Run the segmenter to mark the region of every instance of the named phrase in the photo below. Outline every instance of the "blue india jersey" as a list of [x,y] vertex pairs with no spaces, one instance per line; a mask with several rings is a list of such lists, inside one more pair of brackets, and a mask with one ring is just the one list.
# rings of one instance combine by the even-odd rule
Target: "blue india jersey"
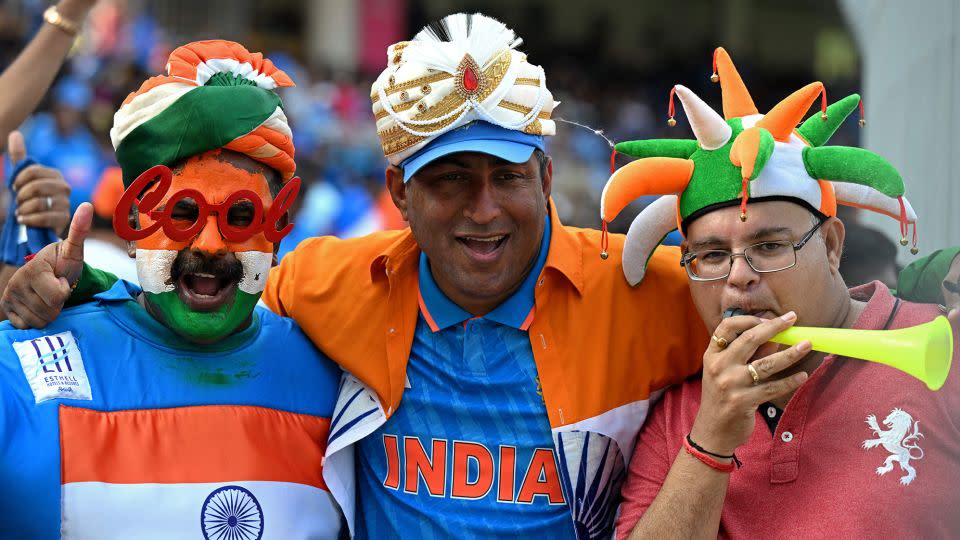
[[517,292],[487,315],[475,318],[447,298],[438,288],[432,276],[427,258],[421,253],[419,276],[420,312],[407,369],[407,386],[400,406],[384,425],[357,444],[358,497],[357,538],[520,538],[555,539],[574,538],[574,526],[561,487],[549,421],[539,387],[537,371],[527,330],[534,315],[534,286],[547,257],[551,227],[548,219],[537,262]]

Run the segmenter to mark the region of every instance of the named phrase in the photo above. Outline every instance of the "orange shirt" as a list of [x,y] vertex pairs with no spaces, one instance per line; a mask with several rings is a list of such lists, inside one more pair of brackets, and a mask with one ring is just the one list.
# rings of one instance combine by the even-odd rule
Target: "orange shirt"
[[[677,248],[658,248],[649,260],[645,280],[636,288],[629,287],[620,264],[624,240],[622,235],[610,236],[608,260],[600,259],[600,231],[564,227],[551,206],[551,237],[547,259],[537,281],[533,319],[528,334],[553,435],[557,468],[579,538],[590,540],[611,530],[614,512],[638,432],[659,390],[698,371],[708,338],[691,299]],[[353,445],[381,427],[401,403],[406,381],[406,368],[418,320],[418,246],[409,229],[377,233],[358,239],[315,238],[304,241],[271,271],[263,299],[275,312],[294,318],[316,345],[346,371],[341,383],[324,461],[324,478],[353,531],[357,499]]]
[[[660,247],[651,257],[644,282],[634,289],[624,279],[620,263],[624,236],[610,235],[608,260],[600,260],[600,231],[562,226],[551,205],[552,235],[548,256],[535,293],[536,310],[529,334],[551,425],[555,428],[591,421],[622,406],[646,402],[653,392],[697,372],[708,337],[690,298],[686,276],[680,266],[678,248]],[[403,398],[406,365],[418,316],[418,247],[409,228],[346,240],[328,237],[307,239],[272,270],[262,299],[275,312],[294,318],[317,346],[376,394],[388,418]],[[605,422],[637,424],[623,428],[634,435],[643,418],[606,418]]]

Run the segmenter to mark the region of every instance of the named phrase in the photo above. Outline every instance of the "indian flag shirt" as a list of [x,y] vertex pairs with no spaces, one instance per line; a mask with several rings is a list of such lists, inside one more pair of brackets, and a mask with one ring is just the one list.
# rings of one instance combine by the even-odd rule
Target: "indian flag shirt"
[[338,538],[342,517],[322,478],[322,462],[340,374],[339,368],[320,353],[292,321],[257,307],[247,329],[211,346],[192,346],[153,319],[135,300],[140,289],[120,280],[110,290],[97,296],[94,302],[64,311],[59,319],[43,330],[18,331],[7,323],[0,325],[0,496],[1,538],[202,538],[207,539]]

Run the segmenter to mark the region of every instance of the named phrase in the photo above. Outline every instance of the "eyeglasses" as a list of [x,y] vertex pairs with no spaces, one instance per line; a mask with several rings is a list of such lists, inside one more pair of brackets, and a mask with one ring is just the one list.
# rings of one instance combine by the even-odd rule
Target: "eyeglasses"
[[[266,240],[277,245],[292,229],[292,223],[288,223],[278,231],[276,227],[293,204],[299,192],[300,178],[289,179],[266,210],[260,195],[249,189],[236,191],[220,204],[208,203],[200,191],[190,188],[182,189],[168,198],[162,210],[154,210],[172,185],[172,171],[164,165],[157,165],[142,173],[125,191],[115,208],[113,220],[115,233],[124,240],[133,241],[142,240],[160,229],[171,240],[182,242],[197,236],[206,225],[208,216],[215,214],[221,237],[231,242],[243,243],[262,231]],[[148,215],[155,222],[141,229],[133,229],[128,223],[128,215],[135,205],[138,212]],[[138,195],[150,186],[154,187],[138,199]]]
[[727,278],[731,270],[734,258],[742,256],[751,268],[758,273],[769,273],[785,270],[793,267],[797,264],[796,252],[804,246],[813,236],[826,220],[821,220],[796,243],[789,241],[768,241],[757,243],[746,248],[740,253],[736,253],[726,250],[707,250],[696,252],[688,252],[681,257],[680,265],[685,268],[689,277],[695,281],[712,281]]

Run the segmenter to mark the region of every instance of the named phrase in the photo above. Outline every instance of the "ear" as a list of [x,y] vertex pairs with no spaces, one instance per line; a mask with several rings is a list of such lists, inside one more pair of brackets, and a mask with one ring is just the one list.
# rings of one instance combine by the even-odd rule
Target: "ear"
[[548,156],[545,165],[545,170],[542,175],[542,187],[545,199],[549,201],[552,189],[552,158]]
[[835,218],[830,218],[821,228],[820,230],[823,237],[829,266],[831,273],[835,274],[839,274],[839,267],[843,249],[845,237],[845,227],[839,219]]
[[404,220],[409,222],[407,211],[407,202],[406,185],[403,180],[403,170],[395,165],[389,165],[385,171],[386,185],[394,204],[400,212]]
[[[278,242],[273,245],[273,255],[272,262],[271,266],[277,266],[279,263],[278,253],[280,248],[280,242]],[[278,230],[281,230],[289,224],[290,219],[288,211],[277,221],[279,226]]]
[[[138,229],[139,225],[138,218],[136,214],[132,212],[128,214],[128,224],[131,229]],[[127,253],[130,258],[136,258],[136,246],[135,242],[131,241],[126,241]]]

